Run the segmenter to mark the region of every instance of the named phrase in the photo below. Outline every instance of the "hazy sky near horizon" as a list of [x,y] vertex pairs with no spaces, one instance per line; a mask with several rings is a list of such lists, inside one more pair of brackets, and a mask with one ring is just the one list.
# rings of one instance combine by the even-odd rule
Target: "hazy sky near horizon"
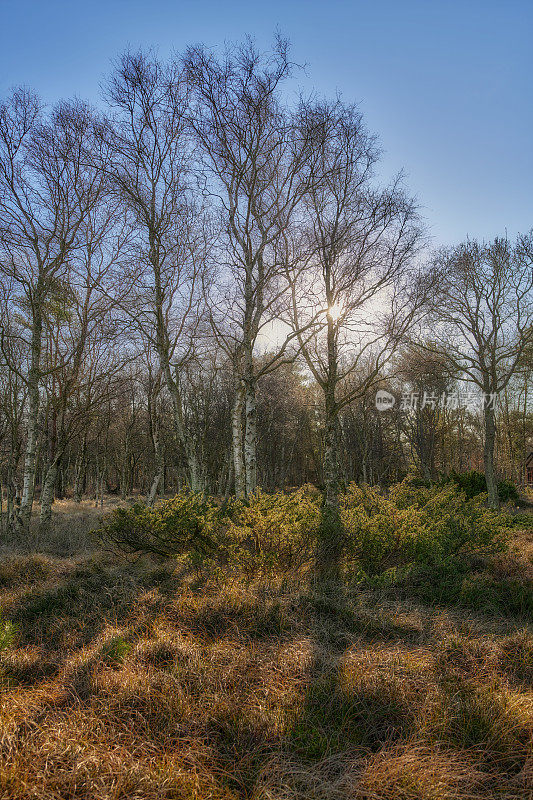
[[391,176],[403,168],[409,190],[417,197],[436,245],[451,244],[469,236],[487,239],[506,231],[512,236],[533,227],[533,44],[533,2],[529,0],[384,0],[380,3],[369,0],[273,0],[269,2],[168,0],[94,0],[88,3],[64,0],[0,0],[0,92],[3,96],[11,86],[23,84],[33,88],[48,102],[75,95],[99,103],[99,86],[109,72],[113,58],[127,47],[154,46],[162,57],[200,42],[215,47],[242,39],[247,33],[255,37],[261,49],[268,47],[277,28],[292,41],[292,59],[306,68],[293,85],[329,97],[339,92],[346,101],[357,101],[370,129],[378,135],[385,153],[381,173]]

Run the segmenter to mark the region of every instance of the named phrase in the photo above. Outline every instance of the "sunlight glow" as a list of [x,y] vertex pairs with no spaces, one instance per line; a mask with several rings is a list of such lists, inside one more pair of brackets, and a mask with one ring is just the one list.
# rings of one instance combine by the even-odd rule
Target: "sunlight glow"
[[334,322],[338,321],[344,310],[343,305],[337,302],[332,305],[328,309],[327,314]]

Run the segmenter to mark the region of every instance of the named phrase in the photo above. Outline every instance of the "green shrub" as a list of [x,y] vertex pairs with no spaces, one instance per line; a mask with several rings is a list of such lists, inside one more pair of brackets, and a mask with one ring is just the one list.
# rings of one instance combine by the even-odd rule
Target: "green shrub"
[[503,503],[511,502],[512,503],[517,503],[519,499],[519,494],[516,485],[511,481],[507,479],[502,479],[498,484],[498,492],[500,501]]
[[341,509],[341,519],[346,535],[346,552],[348,560],[361,566],[365,573],[372,575],[380,573],[391,567],[410,562],[413,558],[413,545],[415,540],[413,536],[419,529],[416,508],[400,509],[389,499],[380,494],[378,490],[367,486],[359,487],[352,483],[342,500]]
[[[452,471],[446,480],[455,484],[464,491],[467,499],[471,499],[479,495],[487,492],[486,478],[482,472],[472,470],[464,473],[459,473]],[[500,501],[503,503],[511,502],[516,503],[519,499],[519,494],[516,486],[511,480],[503,479],[498,484],[498,492]]]
[[126,552],[147,552],[165,556],[170,556],[189,551],[207,551],[214,546],[212,537],[219,519],[219,511],[214,502],[205,499],[201,493],[183,491],[171,499],[163,501],[154,507],[150,507],[143,503],[138,503],[130,508],[118,508],[105,518],[98,532],[103,541],[110,540],[120,549]]
[[510,526],[517,528],[524,529],[533,528],[533,515],[528,513],[517,513],[509,517],[508,521]]
[[229,512],[230,517],[224,530],[223,546],[226,550],[229,562],[239,567],[248,575],[277,571],[282,573],[297,570],[313,558],[316,547],[316,536],[321,514],[321,496],[311,492],[305,486],[295,492],[268,494],[259,490],[252,496],[247,504],[235,502]]
[[485,477],[481,472],[474,470],[462,473],[458,473],[454,470],[452,470],[446,481],[450,481],[457,485],[465,494],[468,500],[480,494],[487,492],[487,486]]
[[391,569],[404,568],[410,564],[441,565],[465,556],[484,555],[503,548],[503,518],[483,507],[483,497],[466,499],[464,494],[451,484],[430,488],[413,484],[407,479],[402,483],[392,487],[387,498],[371,487],[351,485],[341,502],[341,517],[346,533],[347,557],[351,567],[360,565],[368,575],[379,575]]

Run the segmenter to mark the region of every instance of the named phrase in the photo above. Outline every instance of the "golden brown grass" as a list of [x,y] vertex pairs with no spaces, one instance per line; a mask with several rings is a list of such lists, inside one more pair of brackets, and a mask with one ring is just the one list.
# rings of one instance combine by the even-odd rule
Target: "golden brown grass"
[[0,565],[0,602],[4,617],[18,624],[16,644],[0,653],[1,694],[0,789],[1,800],[119,800],[242,800],[520,800],[533,797],[533,632],[520,620],[481,616],[451,608],[443,610],[370,592],[340,590],[325,594],[310,586],[297,590],[235,584],[225,590],[182,574],[169,563],[94,553],[67,557],[13,555]]
[[114,495],[106,495],[103,507],[86,498],[79,502],[67,498],[54,500],[52,516],[52,524],[44,535],[39,529],[38,518],[39,505],[35,503],[30,535],[14,530],[0,546],[0,554],[4,556],[14,553],[40,552],[46,554],[67,557],[92,552],[96,545],[91,532],[98,527],[101,517],[120,506],[129,505],[140,498],[134,497],[124,500]]

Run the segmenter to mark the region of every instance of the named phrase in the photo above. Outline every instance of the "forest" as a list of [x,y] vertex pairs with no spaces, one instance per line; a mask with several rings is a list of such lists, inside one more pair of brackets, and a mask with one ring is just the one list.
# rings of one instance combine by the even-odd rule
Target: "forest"
[[14,88],[0,103],[0,794],[5,800],[169,800],[173,798],[279,800],[519,800],[533,793],[533,494],[533,230],[434,246],[421,206],[401,173],[384,177],[381,145],[356,103],[300,91],[288,41],[278,34],[266,53],[248,39],[221,52],[195,45],[165,60],[152,50],[124,50],[107,73],[97,108],[79,98],[46,104],[28,87]]
[[[258,485],[270,491],[311,482],[334,494],[340,481],[389,486],[414,467],[428,480],[476,469],[484,472],[492,505],[497,477],[523,484],[532,431],[528,400],[532,366],[532,235],[451,244],[450,249],[431,254],[417,208],[398,176],[382,186],[375,178],[380,146],[355,107],[338,100],[302,100],[291,108],[284,99],[283,86],[292,74],[285,41],[263,58],[248,44],[221,61],[201,49],[191,50],[177,63],[162,63],[148,53],[126,53],[119,60],[105,90],[106,110],[98,113],[78,100],[46,109],[28,89],[15,90],[1,110],[1,483],[9,523],[27,525],[38,488],[41,523],[48,522],[55,497],[138,493],[149,500],[185,486],[217,495],[251,496]],[[380,387],[396,393],[392,410],[377,414],[374,398]]]

